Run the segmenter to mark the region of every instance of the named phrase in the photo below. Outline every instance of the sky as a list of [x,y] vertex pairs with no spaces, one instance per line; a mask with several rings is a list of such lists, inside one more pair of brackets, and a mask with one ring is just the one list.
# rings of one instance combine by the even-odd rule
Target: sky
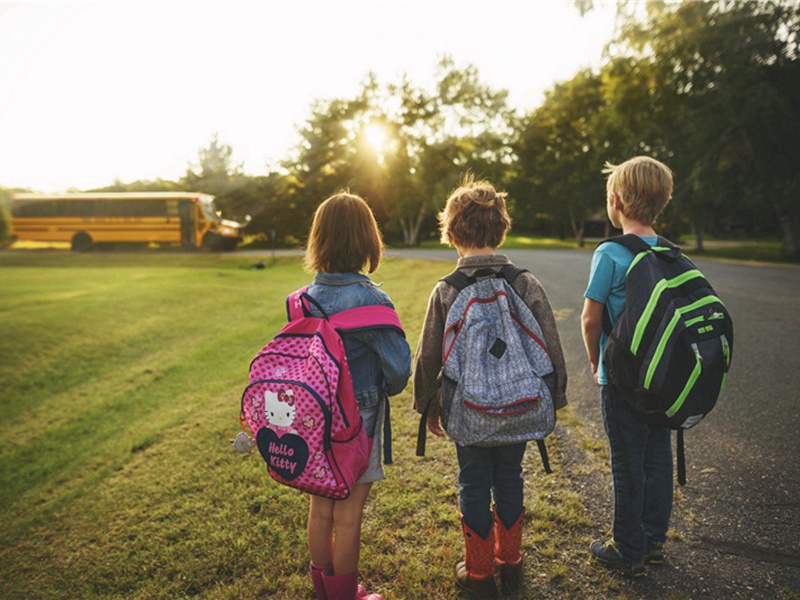
[[233,158],[250,175],[264,174],[276,166],[300,140],[297,130],[309,116],[313,100],[354,97],[370,71],[383,83],[396,82],[405,74],[416,85],[431,89],[436,65],[441,57],[449,54],[458,66],[476,65],[482,80],[494,89],[507,89],[512,106],[524,112],[535,108],[555,82],[568,80],[580,69],[602,65],[602,48],[613,35],[615,2],[597,2],[595,10],[582,18],[571,0],[427,0],[204,2],[0,2],[0,186],[55,192],[111,185],[115,181],[179,179],[214,135],[233,148]]

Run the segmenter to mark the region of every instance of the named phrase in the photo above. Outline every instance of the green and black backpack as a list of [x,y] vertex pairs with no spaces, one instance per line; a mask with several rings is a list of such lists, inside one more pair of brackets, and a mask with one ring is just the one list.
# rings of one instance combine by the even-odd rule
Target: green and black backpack
[[733,341],[733,324],[728,310],[705,277],[677,246],[660,236],[653,248],[637,236],[628,234],[603,241],[623,245],[635,255],[626,275],[626,307],[612,328],[606,311],[603,326],[608,336],[602,360],[610,380],[618,388],[620,396],[640,419],[648,424],[677,430],[678,481],[685,484],[685,461],[683,447],[683,431],[697,424],[713,409],[722,390],[731,364]]

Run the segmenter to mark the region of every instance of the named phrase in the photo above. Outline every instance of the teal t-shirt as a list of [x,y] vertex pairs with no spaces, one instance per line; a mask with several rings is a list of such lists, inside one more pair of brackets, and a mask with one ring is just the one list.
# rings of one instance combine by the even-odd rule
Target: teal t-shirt
[[[597,248],[592,258],[589,282],[584,296],[605,305],[609,310],[612,326],[616,323],[625,306],[625,276],[634,256],[628,249],[617,243],[604,243]],[[598,382],[602,385],[608,384],[602,358],[607,338],[606,334],[602,331],[600,341],[600,360],[598,368]],[[653,247],[657,242],[657,236],[640,236],[643,241]]]

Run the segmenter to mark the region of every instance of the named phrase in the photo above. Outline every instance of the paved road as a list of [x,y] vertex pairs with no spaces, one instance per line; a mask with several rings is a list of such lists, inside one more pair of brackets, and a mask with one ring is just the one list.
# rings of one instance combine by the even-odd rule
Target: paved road
[[[717,407],[702,424],[686,433],[687,484],[681,491],[683,500],[676,506],[675,519],[687,540],[680,551],[693,556],[699,567],[685,558],[673,560],[674,574],[665,576],[671,590],[690,597],[743,598],[797,597],[800,592],[800,421],[797,404],[800,387],[800,363],[797,346],[800,335],[800,267],[697,260],[696,265],[705,273],[727,305],[734,319],[735,335],[732,369]],[[507,251],[513,262],[532,271],[543,283],[559,320],[559,328],[568,361],[570,403],[599,437],[603,437],[597,388],[592,384],[580,334],[580,316],[591,254],[585,251]],[[404,250],[387,254],[456,262],[454,251]],[[608,510],[608,482],[593,490]]]

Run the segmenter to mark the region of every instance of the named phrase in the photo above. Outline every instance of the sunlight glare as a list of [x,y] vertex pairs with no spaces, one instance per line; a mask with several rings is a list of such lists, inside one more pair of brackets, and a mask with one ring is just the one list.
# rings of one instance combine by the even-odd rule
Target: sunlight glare
[[387,140],[386,130],[381,125],[375,124],[371,124],[366,127],[364,131],[365,138],[369,144],[378,154],[382,154],[386,148]]

